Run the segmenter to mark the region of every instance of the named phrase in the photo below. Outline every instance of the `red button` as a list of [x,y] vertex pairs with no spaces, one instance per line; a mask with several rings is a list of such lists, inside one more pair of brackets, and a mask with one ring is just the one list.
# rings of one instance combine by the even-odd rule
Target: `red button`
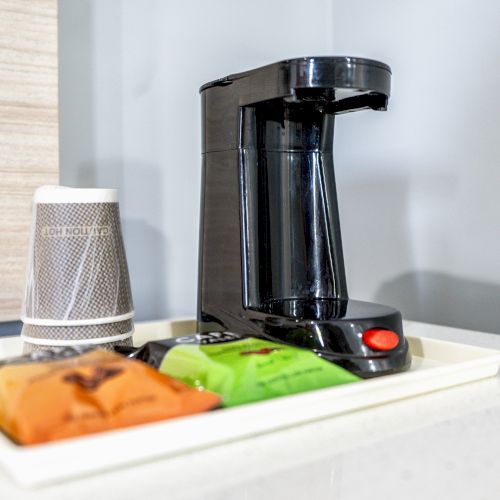
[[394,349],[399,343],[399,339],[398,335],[394,332],[389,330],[384,329],[374,328],[375,329],[370,329],[364,332],[362,338],[364,343],[369,347],[375,350],[382,350],[382,351]]

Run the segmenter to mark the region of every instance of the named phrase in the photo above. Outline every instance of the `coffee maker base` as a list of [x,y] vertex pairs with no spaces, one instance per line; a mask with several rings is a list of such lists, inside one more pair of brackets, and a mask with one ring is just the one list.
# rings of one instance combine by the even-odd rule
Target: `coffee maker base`
[[220,329],[267,339],[309,349],[321,357],[342,367],[363,378],[370,378],[405,371],[411,366],[411,354],[403,333],[401,313],[397,310],[384,305],[353,300],[319,299],[306,300],[300,299],[287,299],[276,301],[268,301],[260,311],[248,309],[242,310],[239,316],[221,311],[217,314],[203,315],[199,328],[205,331]]

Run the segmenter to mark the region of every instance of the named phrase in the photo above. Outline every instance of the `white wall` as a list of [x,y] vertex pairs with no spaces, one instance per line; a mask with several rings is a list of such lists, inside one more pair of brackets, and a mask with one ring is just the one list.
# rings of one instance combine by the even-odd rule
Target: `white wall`
[[408,318],[500,332],[500,3],[494,0],[453,0],[406,2],[391,0],[350,2],[346,0],[334,0],[334,52],[378,58],[390,64],[393,71],[393,91],[388,113],[365,112],[339,117],[336,132],[336,166],[347,268],[351,296],[395,304],[400,307]]
[[140,319],[194,314],[196,302],[197,253],[200,177],[200,117],[198,88],[204,81],[292,56],[335,53],[379,58],[393,68],[393,92],[387,113],[363,112],[340,116],[336,124],[336,171],[350,296],[399,306],[407,318],[500,332],[500,84],[500,4],[495,0],[395,1],[301,0],[243,1],[60,0],[61,142],[62,183],[73,185],[115,186],[120,190],[122,214],[136,308]]
[[[196,304],[200,170],[200,103],[198,88],[207,81],[289,57],[331,53],[333,19],[329,0],[289,0],[240,2],[232,0],[188,0],[182,1],[125,0],[60,0],[60,109],[61,131],[61,184],[76,186],[118,187],[126,247],[138,319],[148,319],[195,314]],[[304,21],[310,18],[312,12],[316,15],[314,23]]]

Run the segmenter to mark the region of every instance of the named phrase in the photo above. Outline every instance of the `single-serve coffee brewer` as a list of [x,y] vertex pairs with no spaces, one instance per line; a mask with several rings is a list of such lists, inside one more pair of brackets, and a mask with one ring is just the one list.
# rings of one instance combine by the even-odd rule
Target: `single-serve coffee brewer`
[[347,292],[333,164],[333,142],[335,115],[365,109],[386,110],[390,89],[391,70],[386,64],[372,60],[348,57],[307,57],[288,60],[216,80],[201,87],[203,120],[202,142],[203,166],[200,241],[198,322],[201,331],[227,330],[305,347],[363,377],[369,377],[401,371],[409,367],[411,358],[403,332],[400,312],[390,307],[350,299]]

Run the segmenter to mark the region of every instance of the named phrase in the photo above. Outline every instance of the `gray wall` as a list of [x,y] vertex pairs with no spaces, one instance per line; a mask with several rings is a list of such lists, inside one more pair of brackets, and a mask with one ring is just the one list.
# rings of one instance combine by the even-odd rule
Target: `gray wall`
[[315,0],[307,2],[307,13],[314,12],[318,15],[314,23],[304,23],[305,5],[302,0],[256,0],[244,3],[232,0],[186,0],[182,1],[128,0],[60,0],[60,60],[61,184],[71,186],[118,187],[126,248],[137,315],[138,319],[148,319],[194,315],[196,306],[200,165],[200,102],[198,91],[201,84],[225,75],[293,56],[331,53],[333,20],[329,0]]
[[393,69],[393,92],[388,113],[361,113],[340,117],[336,129],[336,160],[347,270],[352,296],[394,304],[400,307],[407,318],[500,333],[500,3],[494,0],[451,0],[410,2],[361,0],[355,3],[337,0],[334,4],[334,45],[336,52],[369,56],[387,61]]
[[500,196],[500,101],[497,96],[500,85],[500,4],[493,0],[422,2],[322,0],[311,1],[283,0],[245,2],[225,0],[206,1],[60,0],[60,52],[61,182],[66,185],[118,187],[136,309],[139,319],[194,315],[196,300],[197,251],[200,177],[200,122],[198,86],[211,79],[292,56],[336,53],[378,58],[393,66],[393,92],[388,113],[363,112],[339,117],[336,124],[336,171],[350,296],[399,306],[407,318],[489,331],[500,332],[497,319],[500,308]]

